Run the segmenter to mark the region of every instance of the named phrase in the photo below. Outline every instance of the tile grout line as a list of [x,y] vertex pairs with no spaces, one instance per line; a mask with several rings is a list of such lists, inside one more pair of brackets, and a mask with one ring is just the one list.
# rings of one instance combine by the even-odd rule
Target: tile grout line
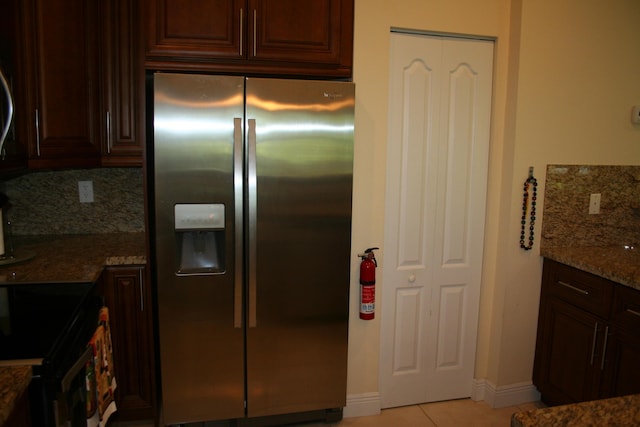
[[434,426],[438,427],[436,421],[431,418],[425,409],[424,409],[422,404],[418,404],[417,406],[418,406],[420,410]]

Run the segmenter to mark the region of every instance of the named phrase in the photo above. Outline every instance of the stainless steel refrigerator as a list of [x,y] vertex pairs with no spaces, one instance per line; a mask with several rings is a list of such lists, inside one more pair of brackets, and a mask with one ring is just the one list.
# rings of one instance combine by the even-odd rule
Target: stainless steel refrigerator
[[153,143],[150,169],[153,173],[153,216],[162,414],[164,424],[231,419],[269,420],[280,414],[339,417],[346,400],[346,383],[352,187],[354,83],[252,78],[229,76],[159,73],[153,75]]

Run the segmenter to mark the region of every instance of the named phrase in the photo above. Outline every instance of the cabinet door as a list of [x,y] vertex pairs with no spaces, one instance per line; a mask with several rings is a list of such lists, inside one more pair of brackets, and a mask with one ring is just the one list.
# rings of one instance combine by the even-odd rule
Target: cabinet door
[[148,32],[146,50],[146,68],[160,69],[270,75],[333,77],[350,77],[352,69],[354,0],[316,0],[312,1],[282,0],[146,0],[145,20]]
[[556,298],[546,298],[542,303],[534,372],[534,382],[541,394],[544,402],[550,404],[565,404],[589,400],[597,398],[600,375],[600,367],[605,331],[605,321]]
[[96,166],[99,162],[100,150],[100,124],[99,83],[97,37],[98,19],[97,2],[78,0],[26,0],[23,4],[23,24],[26,54],[25,59],[26,70],[27,101],[24,113],[29,119],[27,134],[29,149],[29,168]]
[[637,330],[633,333],[623,331],[618,329],[612,328],[608,341],[606,351],[605,376],[603,382],[601,397],[605,398],[640,393],[640,369],[638,366],[640,359],[640,337]]
[[336,66],[342,64],[351,65],[353,2],[340,0],[318,0],[310,1],[288,0],[249,0],[249,19],[248,54],[251,59],[295,63],[324,64]]
[[143,95],[140,91],[142,76],[138,75],[143,66],[139,62],[136,28],[138,13],[138,2],[133,0],[110,0],[102,2],[104,28],[102,41],[103,51],[103,92],[104,96],[103,115],[104,145],[102,149],[102,166],[142,166],[142,142],[141,130],[144,119],[141,113]]
[[109,309],[114,353],[114,368],[117,385],[115,394],[118,411],[114,419],[121,421],[139,419],[153,419],[155,404],[154,379],[154,367],[151,316],[150,292],[145,282],[145,269],[141,266],[129,266],[127,267],[110,267],[105,270],[105,299]]
[[609,397],[640,393],[640,368],[637,367],[640,360],[640,291],[620,285],[616,287],[611,319],[611,331],[606,349],[605,378],[603,382],[602,397]]
[[243,50],[244,35],[246,34],[246,9],[245,0],[147,0],[148,6],[148,17],[147,56],[194,58],[200,60],[206,59],[211,60],[223,58],[227,60],[232,59],[236,60],[246,57],[246,50]]

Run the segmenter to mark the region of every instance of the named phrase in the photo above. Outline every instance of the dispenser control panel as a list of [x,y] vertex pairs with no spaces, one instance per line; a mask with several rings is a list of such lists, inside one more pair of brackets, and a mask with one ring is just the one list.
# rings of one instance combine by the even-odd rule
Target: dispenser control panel
[[221,229],[225,229],[225,208],[224,204],[175,204],[175,230]]

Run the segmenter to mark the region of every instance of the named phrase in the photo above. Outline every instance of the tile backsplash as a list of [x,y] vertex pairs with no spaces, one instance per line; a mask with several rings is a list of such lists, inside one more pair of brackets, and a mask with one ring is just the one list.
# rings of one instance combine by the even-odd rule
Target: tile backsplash
[[[75,234],[126,232],[144,232],[144,207],[143,172],[141,168],[99,168],[62,171],[46,171],[27,174],[3,183],[3,190],[8,197],[11,206],[2,212],[11,221],[14,235]],[[94,203],[79,203],[78,181],[92,181],[94,197]]]
[[[631,244],[636,246],[640,244],[640,166],[563,165],[547,165],[541,247],[574,246],[601,246]],[[589,214],[590,194],[601,194],[600,214]]]

